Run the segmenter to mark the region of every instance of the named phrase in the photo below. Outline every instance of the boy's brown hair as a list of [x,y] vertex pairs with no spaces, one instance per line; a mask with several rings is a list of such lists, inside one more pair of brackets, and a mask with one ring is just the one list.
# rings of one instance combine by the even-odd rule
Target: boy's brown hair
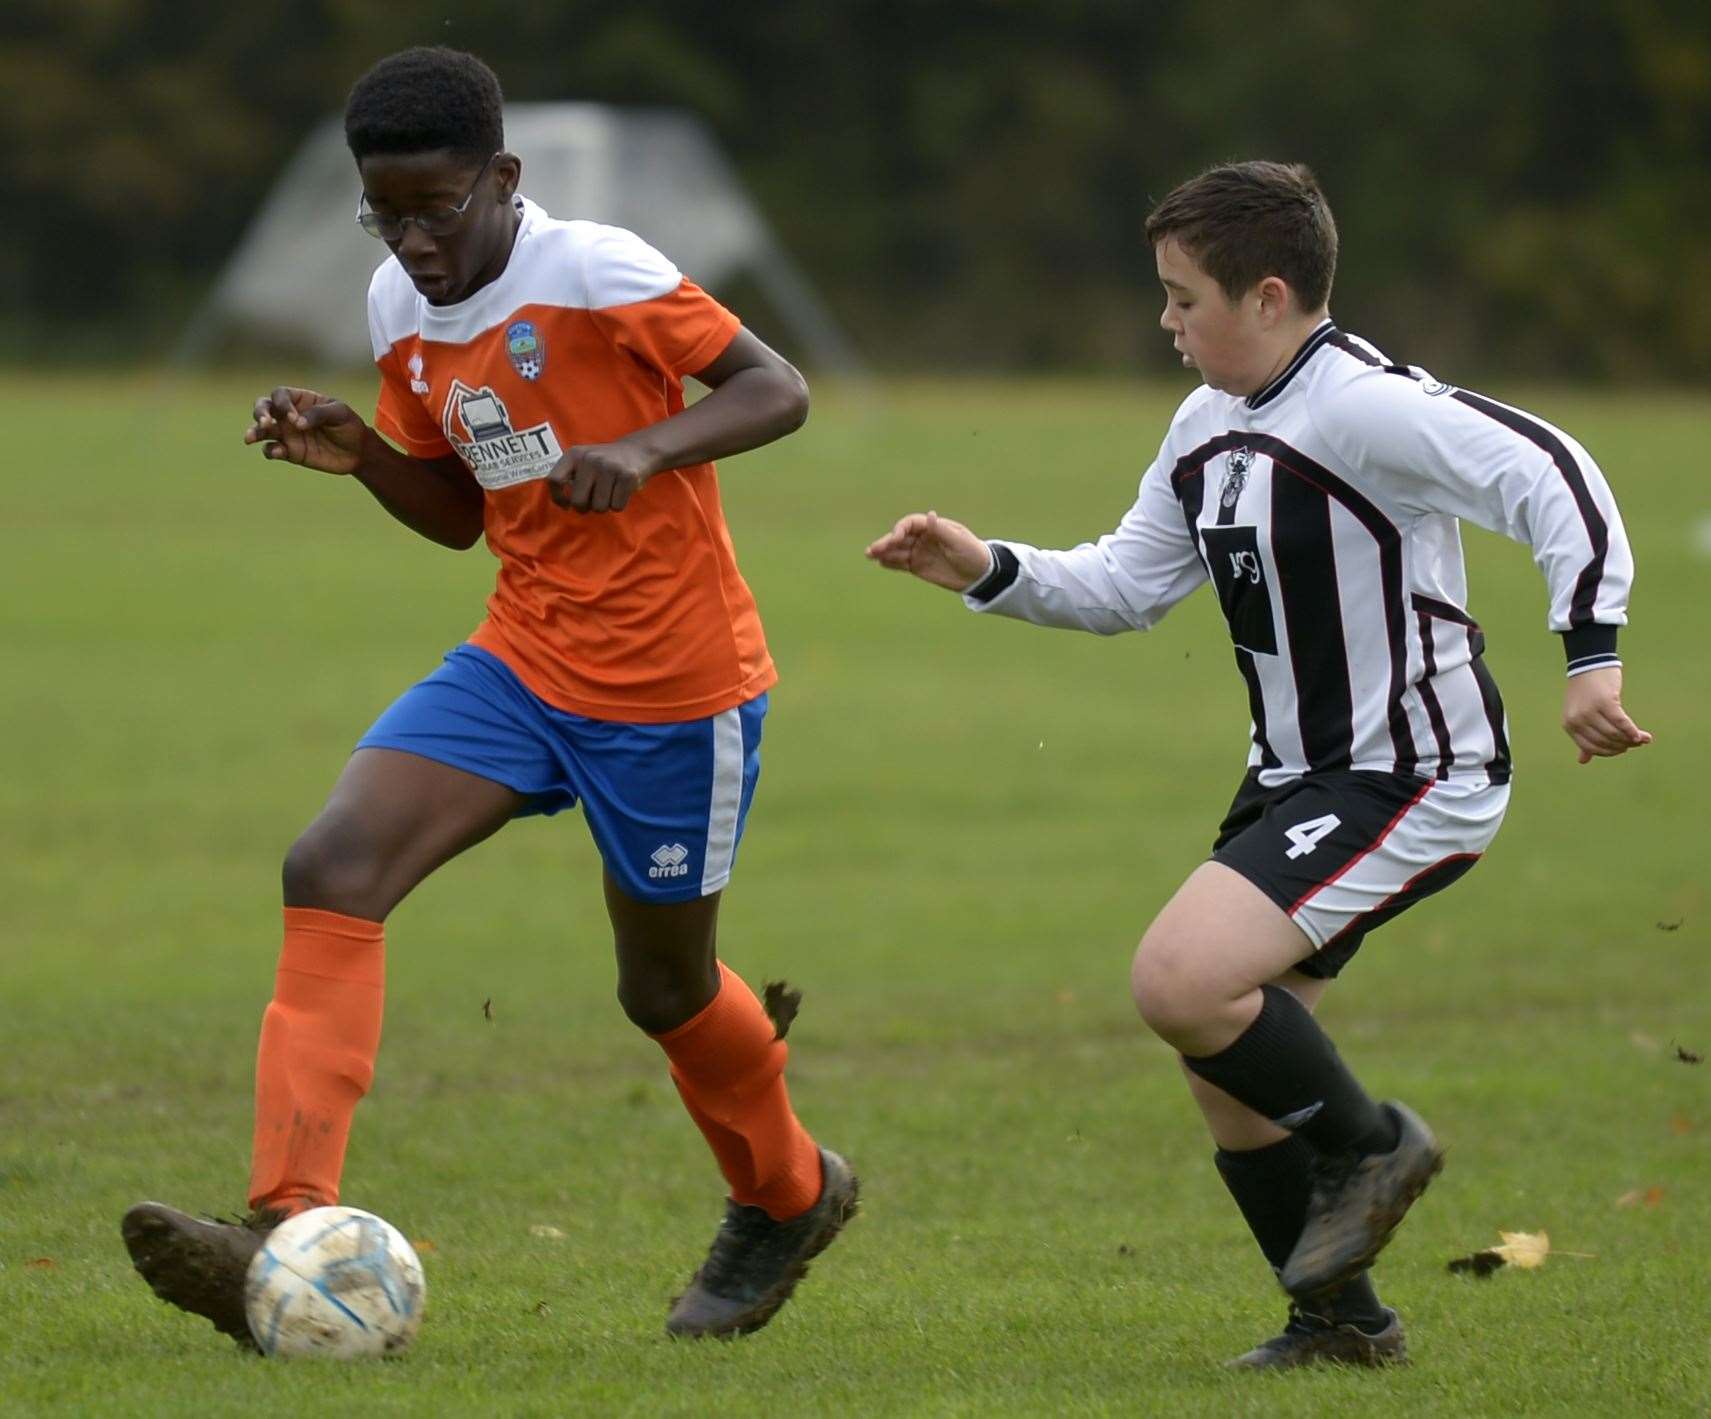
[[1327,303],[1336,267],[1338,237],[1334,219],[1316,178],[1305,165],[1250,161],[1218,165],[1177,187],[1156,205],[1146,221],[1145,234],[1152,247],[1173,236],[1198,266],[1216,281],[1227,298],[1233,302],[1269,275],[1284,279],[1305,311],[1313,312]]

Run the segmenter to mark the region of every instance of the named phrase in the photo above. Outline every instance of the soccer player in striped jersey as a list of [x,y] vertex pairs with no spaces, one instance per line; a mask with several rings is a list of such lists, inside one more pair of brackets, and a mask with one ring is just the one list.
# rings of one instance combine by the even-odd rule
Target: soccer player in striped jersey
[[[757,779],[762,718],[775,674],[751,594],[737,569],[711,460],[777,440],[802,425],[809,397],[799,373],[635,234],[590,222],[556,220],[520,195],[521,161],[504,147],[500,84],[475,56],[432,47],[385,58],[353,87],[344,122],[363,188],[356,220],[391,251],[369,288],[368,319],[381,385],[375,432],[345,402],[307,389],[280,388],[256,401],[245,440],[272,458],[352,480],[416,534],[460,550],[485,537],[500,567],[481,627],[375,722],[284,865],[284,942],[259,1044],[249,1218],[241,1225],[202,1222],[154,1202],[131,1208],[121,1228],[135,1264],[157,1293],[246,1344],[243,1270],[272,1224],[303,1209],[337,1202],[352,1113],[371,1077],[381,1030],[385,917],[426,875],[518,816],[582,805],[601,857],[623,1011],[661,1046],[674,1083],[730,1186],[726,1214],[709,1255],[667,1316],[673,1336],[738,1335],[765,1325],[857,1204],[857,1183],[845,1160],[818,1146],[794,1116],[783,1079],[789,1011],[768,1009],[716,955],[716,917]],[[686,376],[711,390],[686,409]]]
[[1065,552],[981,537],[935,512],[907,516],[866,549],[870,559],[961,594],[970,609],[1102,634],[1145,629],[1208,580],[1223,609],[1253,721],[1247,771],[1210,853],[1146,929],[1132,964],[1132,993],[1144,1021],[1179,1052],[1188,1084],[1216,1142],[1215,1164],[1292,1302],[1285,1331],[1232,1363],[1271,1369],[1328,1360],[1374,1365],[1406,1358],[1401,1322],[1376,1296],[1367,1269],[1443,1160],[1429,1127],[1404,1104],[1376,1102],[1358,1083],[1312,1015],[1319,998],[1371,930],[1465,874],[1493,839],[1507,806],[1511,768],[1502,701],[1483,659],[1484,637],[1469,610],[1458,518],[1528,544],[1548,583],[1550,627],[1562,637],[1567,666],[1563,724],[1584,763],[1650,742],[1623,709],[1616,631],[1624,622],[1633,561],[1609,486],[1584,448],[1542,419],[1391,360],[1332,323],[1327,308],[1338,249],[1335,223],[1314,178],[1304,167],[1250,161],[1214,168],[1167,195],[1146,223],[1166,301],[1160,324],[1204,383],[1182,403],[1130,510],[1111,534]]

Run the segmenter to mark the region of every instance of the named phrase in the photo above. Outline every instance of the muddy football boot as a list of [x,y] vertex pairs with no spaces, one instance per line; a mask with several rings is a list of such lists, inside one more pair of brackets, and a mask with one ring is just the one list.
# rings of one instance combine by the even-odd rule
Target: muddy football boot
[[1292,1306],[1284,1332],[1225,1364],[1232,1369],[1287,1369],[1319,1364],[1336,1364],[1373,1368],[1406,1363],[1408,1357],[1403,1329],[1396,1313],[1387,1309],[1388,1322],[1381,1330],[1370,1334],[1351,1323],[1338,1323]]
[[673,1302],[666,1324],[667,1334],[680,1337],[733,1337],[762,1328],[788,1299],[808,1269],[809,1262],[830,1244],[859,1206],[859,1182],[847,1163],[837,1154],[821,1148],[823,1183],[820,1198],[804,1215],[784,1221],[774,1221],[762,1208],[730,1202],[707,1258],[682,1295]]
[[202,1220],[153,1201],[132,1206],[122,1219],[122,1235],[134,1265],[159,1298],[206,1319],[245,1348],[256,1349],[245,1312],[245,1279],[249,1262],[285,1215],[266,1211],[254,1212],[236,1222]]
[[1382,1106],[1398,1124],[1399,1140],[1394,1150],[1384,1154],[1327,1156],[1316,1161],[1305,1226],[1279,1277],[1284,1290],[1300,1300],[1343,1284],[1372,1263],[1408,1210],[1443,1166],[1444,1154],[1424,1121],[1404,1105],[1389,1101]]

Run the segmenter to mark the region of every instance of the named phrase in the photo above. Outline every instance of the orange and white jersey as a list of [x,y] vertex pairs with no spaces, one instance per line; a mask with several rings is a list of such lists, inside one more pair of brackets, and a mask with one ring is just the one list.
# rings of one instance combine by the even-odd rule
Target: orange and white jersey
[[682,378],[711,365],[740,329],[737,318],[686,278],[667,259],[629,231],[590,222],[554,220],[533,203],[518,198],[523,217],[509,261],[501,276],[457,305],[431,306],[393,258],[376,271],[367,297],[371,340],[382,380],[375,425],[412,455],[431,459],[457,453],[484,490],[486,542],[501,564],[485,620],[470,641],[504,660],[534,693],[558,708],[599,719],[667,723],[712,715],[754,698],[777,680],[752,596],[737,569],[712,463],[656,475],[617,513],[581,514],[553,504],[543,480],[570,446],[613,441],[683,409]]

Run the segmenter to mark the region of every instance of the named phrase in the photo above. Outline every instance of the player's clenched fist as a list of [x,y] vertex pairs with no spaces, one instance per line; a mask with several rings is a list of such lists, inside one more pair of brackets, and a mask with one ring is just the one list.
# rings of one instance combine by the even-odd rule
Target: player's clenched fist
[[1652,735],[1638,727],[1621,706],[1622,673],[1618,666],[1584,672],[1567,680],[1562,726],[1579,750],[1579,762],[1585,764],[1595,757],[1615,757],[1630,749],[1651,743]]
[[866,557],[889,569],[909,572],[930,583],[961,593],[989,572],[993,557],[985,542],[963,525],[931,511],[904,516],[891,531],[867,546]]
[[571,447],[547,476],[549,494],[557,505],[580,512],[600,513],[621,510],[654,472],[645,453],[633,444],[621,440],[613,443]]
[[307,389],[280,387],[256,400],[252,413],[252,423],[244,435],[245,444],[262,444],[265,457],[282,460],[331,474],[348,475],[360,466],[364,443],[369,431],[365,422],[346,403]]

